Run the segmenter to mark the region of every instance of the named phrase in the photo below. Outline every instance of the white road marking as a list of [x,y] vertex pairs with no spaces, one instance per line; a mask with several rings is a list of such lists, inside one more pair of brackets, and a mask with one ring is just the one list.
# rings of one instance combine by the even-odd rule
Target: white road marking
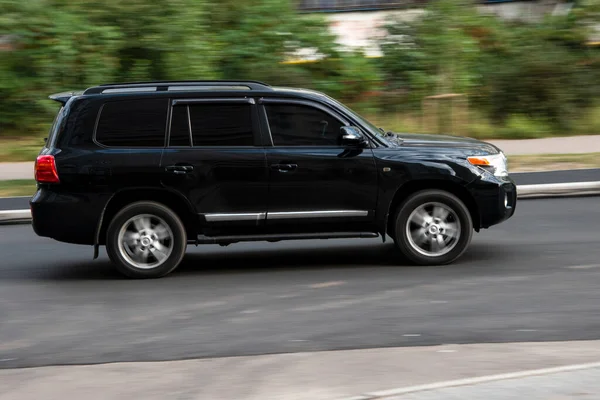
[[449,349],[445,349],[443,350],[439,350],[436,352],[441,353],[453,353],[457,352],[457,350]]
[[420,334],[404,334],[401,336],[408,337],[419,337],[422,335]]
[[430,301],[430,304],[447,304],[448,302],[449,301],[435,300],[434,301]]
[[569,269],[589,269],[600,268],[600,264],[592,264],[588,265],[583,265],[569,266],[565,268]]
[[260,310],[254,309],[249,309],[251,310],[246,310],[239,312],[242,314],[252,314],[260,312]]
[[536,332],[539,330],[533,329],[518,329],[515,331],[520,332]]
[[294,340],[289,340],[289,342],[306,342],[309,340],[296,339]]
[[282,299],[295,298],[300,296],[300,294],[284,294],[286,295],[281,295],[275,296],[275,298],[280,299]]
[[17,360],[17,358],[3,358],[5,359],[0,359],[0,362],[5,362]]
[[402,288],[397,290],[389,290],[379,293],[367,296],[347,299],[348,300],[342,300],[327,302],[322,304],[292,308],[291,311],[300,311],[304,312],[323,311],[347,307],[367,303],[391,299],[399,296],[405,292]]
[[348,282],[344,281],[331,281],[329,282],[325,282],[309,285],[310,288],[317,289],[322,288],[326,288],[344,285],[345,284]]
[[478,377],[438,382],[436,383],[412,386],[367,393],[362,395],[368,398],[383,398],[391,396],[395,396],[417,392],[451,387],[472,385],[494,381],[522,378],[531,376],[542,375],[596,368],[600,368],[600,362],[594,362],[592,363],[576,364],[564,366],[532,370],[528,370],[510,373],[482,376]]

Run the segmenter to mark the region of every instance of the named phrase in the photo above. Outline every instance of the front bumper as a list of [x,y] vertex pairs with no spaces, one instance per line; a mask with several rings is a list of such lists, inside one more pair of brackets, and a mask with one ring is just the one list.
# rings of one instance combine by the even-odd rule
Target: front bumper
[[509,177],[496,177],[487,173],[482,175],[476,180],[467,186],[477,204],[479,215],[479,228],[486,228],[500,223],[511,217],[515,212],[517,200],[517,188],[513,180]]

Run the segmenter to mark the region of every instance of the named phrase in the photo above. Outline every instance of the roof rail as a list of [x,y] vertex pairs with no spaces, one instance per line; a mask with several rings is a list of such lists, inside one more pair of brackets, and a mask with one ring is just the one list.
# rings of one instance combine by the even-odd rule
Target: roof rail
[[216,88],[244,90],[272,90],[271,86],[263,82],[248,80],[185,80],[183,81],[154,81],[132,82],[105,84],[89,88],[85,90],[84,94],[117,93],[151,92],[160,91],[165,91],[200,90],[208,88]]

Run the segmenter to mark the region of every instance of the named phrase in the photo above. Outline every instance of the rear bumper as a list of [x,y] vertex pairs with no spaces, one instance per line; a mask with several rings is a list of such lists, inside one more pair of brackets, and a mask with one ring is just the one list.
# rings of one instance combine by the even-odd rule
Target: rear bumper
[[93,245],[97,225],[102,208],[98,206],[99,201],[91,201],[88,195],[68,194],[58,193],[45,188],[39,188],[30,201],[33,229],[37,235],[52,238],[62,242]]
[[467,187],[473,196],[477,204],[480,218],[479,228],[486,228],[500,223],[510,218],[515,212],[517,200],[517,188],[514,182],[510,177],[500,178],[495,177],[490,174],[484,174],[479,179],[472,183]]

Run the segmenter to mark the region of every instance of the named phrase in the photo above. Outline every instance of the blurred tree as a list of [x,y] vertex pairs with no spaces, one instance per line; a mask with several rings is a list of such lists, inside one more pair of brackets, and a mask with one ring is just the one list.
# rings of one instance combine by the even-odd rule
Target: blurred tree
[[0,0],[0,35],[11,35],[14,39],[13,48],[0,57],[0,132],[33,130],[38,121],[48,121],[48,111],[57,107],[47,100],[47,95],[54,92],[84,88],[91,85],[115,81],[162,79],[208,79],[216,77],[212,63],[214,58],[206,32],[206,16],[201,0],[165,0],[161,5],[145,0],[125,1],[105,0],[100,8],[96,1],[86,0],[67,2],[60,0]]
[[330,32],[327,21],[320,16],[298,13],[295,8],[296,2],[292,0],[224,0],[207,4],[207,13],[210,17],[207,33],[215,47],[215,65],[222,79],[252,79],[263,80],[272,84],[305,87],[323,91],[330,95],[355,104],[363,100],[366,93],[379,84],[381,78],[377,67],[361,53],[340,50],[335,43],[335,36]]
[[562,16],[549,16],[541,23],[510,22],[479,14],[471,2],[458,0],[438,0],[430,3],[422,17],[412,21],[394,20],[387,26],[388,36],[380,43],[385,56],[381,65],[387,79],[393,86],[409,90],[409,98],[416,108],[420,99],[427,95],[454,92],[466,93],[474,106],[486,111],[499,123],[503,123],[510,115],[519,114],[549,122],[557,129],[569,129],[569,123],[576,120],[578,114],[600,97],[600,83],[598,79],[597,51],[586,45],[589,24],[582,24],[584,18],[589,19],[597,6],[579,6],[575,12]]
[[[277,84],[287,84],[296,78],[301,79],[306,76],[304,68],[301,63],[292,68],[284,68],[280,64],[302,51],[318,58],[332,57],[335,53],[334,37],[329,31],[325,20],[319,16],[298,14],[294,8],[295,2],[291,0],[223,0],[208,3],[206,9],[209,16],[206,34],[211,37],[211,41],[215,46],[216,66],[222,78],[231,79],[256,79],[268,81]],[[281,69],[287,70],[285,75],[281,73]]]
[[116,45],[121,33],[109,26],[90,26],[89,21],[76,14],[66,13],[53,7],[47,7],[47,2],[40,0],[33,0],[25,2],[16,0],[0,0],[0,35],[9,34],[13,37],[12,48],[0,56],[0,131],[10,128],[26,130],[38,121],[39,116],[52,107],[51,103],[45,100],[49,93],[78,88],[88,82],[114,78],[119,60],[115,55]]
[[600,98],[600,62],[598,50],[588,46],[589,26],[584,19],[589,17],[591,8],[580,6],[567,15],[548,16],[538,24],[517,24],[505,23],[499,26],[495,33],[496,46],[483,49],[482,66],[494,65],[494,68],[485,68],[483,74],[485,86],[481,93],[488,96],[484,104],[488,105],[492,117],[499,122],[503,122],[512,114],[519,114],[548,121],[556,130],[567,132],[586,108],[595,104]]
[[48,94],[113,81],[164,79],[259,79],[274,84],[314,88],[362,108],[382,106],[381,86],[392,94],[386,101],[394,102],[387,110],[397,110],[400,101],[417,106],[425,95],[452,92],[467,93],[473,104],[501,122],[514,113],[547,121],[563,128],[576,119],[579,112],[600,99],[600,51],[585,44],[600,18],[600,1],[580,0],[568,15],[548,17],[545,21],[531,25],[503,22],[493,17],[480,15],[469,0],[432,0],[421,17],[413,21],[393,20],[387,26],[389,36],[380,42],[385,57],[373,61],[359,52],[340,51],[324,17],[297,13],[295,0],[224,0],[217,2],[201,0],[165,0],[159,3],[148,0],[104,0],[100,7],[96,0],[0,0],[0,136],[6,132],[39,133],[38,121],[50,122],[48,112],[57,106],[46,100]]
[[381,46],[384,56],[381,62],[381,67],[392,89],[403,88],[410,91],[412,100],[416,103],[426,95],[457,92],[467,93],[477,86],[480,78],[476,68],[479,50],[476,36],[471,32],[484,28],[489,19],[478,14],[470,1],[456,0],[441,0],[432,2],[423,15],[412,21],[408,21],[398,18],[392,19],[386,26],[388,35],[382,39]]
[[100,8],[96,0],[82,0],[66,3],[62,0],[54,0],[56,8],[62,6],[63,10],[87,17],[93,26],[111,27],[120,33],[116,53],[119,63],[116,79],[120,81],[133,80],[192,79],[208,79],[215,76],[212,62],[214,54],[211,50],[210,35],[207,35],[208,27],[204,4],[203,0],[165,0],[159,3],[147,0],[131,0],[124,2],[120,0],[104,0]]

